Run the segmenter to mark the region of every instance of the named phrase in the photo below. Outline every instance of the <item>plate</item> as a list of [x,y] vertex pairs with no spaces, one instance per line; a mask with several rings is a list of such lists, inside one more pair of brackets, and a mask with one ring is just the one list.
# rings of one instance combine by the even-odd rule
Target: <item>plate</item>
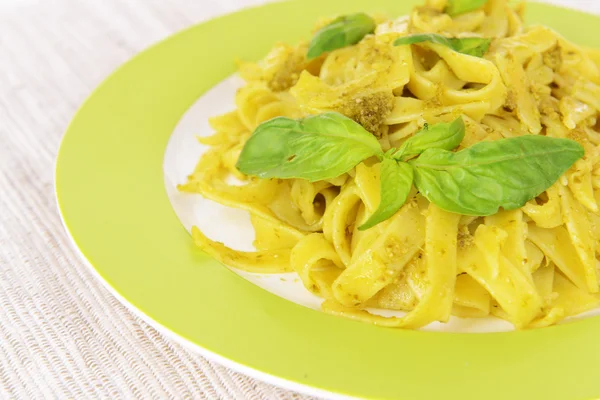
[[[57,198],[65,226],[78,249],[114,294],[162,331],[226,365],[278,385],[316,395],[384,399],[426,399],[505,398],[583,399],[599,397],[600,346],[596,345],[600,329],[600,317],[543,329],[517,332],[471,334],[392,330],[334,317],[288,301],[249,282],[197,250],[171,206],[164,182],[163,160],[171,134],[191,105],[209,90],[234,72],[234,59],[260,59],[277,40],[293,42],[309,34],[314,21],[321,16],[360,11],[385,11],[392,15],[406,14],[418,1],[374,0],[294,0],[242,11],[188,29],[143,52],[115,72],[88,99],[74,118],[61,144],[56,171]],[[529,19],[553,27],[578,44],[600,46],[600,17],[540,4],[529,4]]]

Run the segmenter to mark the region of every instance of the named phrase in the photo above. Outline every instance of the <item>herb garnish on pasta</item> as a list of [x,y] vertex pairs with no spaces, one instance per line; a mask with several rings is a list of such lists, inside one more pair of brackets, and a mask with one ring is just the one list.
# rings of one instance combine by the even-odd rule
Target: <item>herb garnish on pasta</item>
[[489,0],[449,0],[447,5],[446,11],[449,15],[454,16],[476,10],[484,6]]
[[362,40],[366,35],[374,32],[376,25],[374,20],[369,16],[363,13],[351,14],[353,15],[342,16],[338,18],[318,31],[311,42],[308,51],[307,56],[308,60],[318,57],[324,53],[355,44]]
[[426,42],[443,45],[461,53],[478,57],[482,57],[487,51],[491,43],[491,40],[487,38],[470,37],[466,38],[447,38],[438,34],[415,34],[398,38],[394,43],[396,46],[415,44]]
[[[506,211],[519,208],[546,190],[584,154],[583,146],[572,140],[542,136],[524,136],[479,143],[455,153],[451,151],[461,143],[465,133],[465,126],[461,117],[449,124],[439,123],[418,132],[406,141],[400,149],[393,148],[384,153],[374,136],[352,120],[338,113],[324,113],[296,121],[280,116],[260,125],[246,143],[237,162],[237,167],[242,173],[263,178],[302,178],[312,182],[334,178],[346,173],[360,162],[374,156],[381,161],[381,201],[374,215],[359,228],[364,229],[371,227],[395,214],[405,202],[414,181],[417,190],[433,203],[444,210],[465,215],[486,216],[496,213],[502,206]],[[407,163],[403,161],[406,156],[418,156]]]

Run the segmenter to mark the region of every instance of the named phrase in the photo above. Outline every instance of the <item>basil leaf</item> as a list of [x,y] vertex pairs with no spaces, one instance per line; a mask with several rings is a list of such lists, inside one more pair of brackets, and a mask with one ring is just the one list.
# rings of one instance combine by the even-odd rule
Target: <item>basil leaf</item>
[[381,146],[374,136],[353,120],[340,114],[331,112],[312,116],[299,120],[277,117],[259,125],[245,145],[241,153],[236,166],[238,170],[247,175],[253,175],[263,178],[301,178],[314,181],[334,178],[348,171],[365,159],[375,155],[382,157]]
[[420,154],[430,148],[436,148],[448,150],[452,150],[459,146],[463,139],[465,134],[465,125],[462,117],[459,117],[450,123],[440,123],[433,125],[427,125],[413,136],[406,141],[394,156],[395,159],[400,159],[403,157],[408,157]]
[[476,10],[484,6],[487,2],[487,0],[449,0],[448,6],[445,11],[448,15],[455,16],[464,13]]
[[409,162],[415,169],[415,186],[430,202],[447,211],[468,215],[485,216],[496,213],[500,207],[509,210],[519,208],[543,192],[554,183],[585,153],[581,145],[572,140],[533,135],[527,135],[514,138],[478,143],[469,148],[456,152],[439,149],[428,149],[418,158]]
[[426,34],[414,34],[398,38],[394,43],[395,46],[415,44],[425,42],[429,42],[446,46],[455,51],[461,53],[477,57],[482,57],[487,51],[491,43],[491,39],[474,37],[464,38],[450,38],[437,34]]
[[393,159],[385,157],[380,165],[380,203],[377,209],[364,224],[357,229],[362,230],[366,230],[386,220],[394,215],[405,203],[412,187],[413,179],[413,169],[410,164],[403,162],[399,162]]
[[369,16],[363,13],[351,14],[353,15],[342,16],[338,18],[318,31],[313,38],[309,46],[307,57],[308,60],[314,59],[324,53],[355,44],[361,41],[366,35],[374,32],[376,27],[375,21]]

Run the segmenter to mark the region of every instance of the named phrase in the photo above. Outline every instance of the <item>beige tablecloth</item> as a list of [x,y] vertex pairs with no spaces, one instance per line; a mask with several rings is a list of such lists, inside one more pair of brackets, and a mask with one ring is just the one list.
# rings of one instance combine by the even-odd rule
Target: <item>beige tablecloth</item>
[[[53,181],[55,159],[61,138],[69,121],[86,96],[116,67],[147,46],[189,25],[242,7],[260,3],[265,0],[0,0],[0,398],[128,398],[299,399],[304,397],[255,380],[215,364],[169,340],[132,314],[104,289],[78,257],[67,239],[59,218],[55,201]],[[552,0],[554,2],[600,12],[598,0]]]

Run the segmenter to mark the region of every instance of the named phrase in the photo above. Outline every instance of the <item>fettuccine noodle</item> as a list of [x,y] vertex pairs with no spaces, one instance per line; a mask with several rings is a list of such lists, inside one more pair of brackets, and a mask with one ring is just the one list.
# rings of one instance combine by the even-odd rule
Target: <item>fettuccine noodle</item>
[[[255,252],[238,252],[210,239],[195,227],[192,234],[197,245],[224,264],[247,271],[267,273],[295,272],[308,290],[324,299],[322,308],[326,312],[388,327],[419,328],[435,321],[446,322],[452,316],[479,318],[491,315],[511,322],[517,329],[547,326],[600,305],[597,255],[600,250],[600,130],[596,122],[600,106],[600,51],[579,47],[545,26],[524,27],[522,20],[523,7],[510,8],[506,0],[489,0],[484,8],[454,17],[444,14],[445,0],[429,0],[424,7],[416,8],[409,16],[390,20],[377,16],[377,30],[354,45],[329,52],[311,61],[306,60],[307,42],[295,46],[279,43],[260,63],[241,63],[240,72],[247,84],[236,93],[237,110],[209,120],[215,135],[199,140],[210,147],[180,190],[198,194],[227,206],[249,211],[256,233]],[[339,112],[356,121],[378,138],[383,150],[398,147],[426,124],[451,121],[462,115],[467,128],[461,149],[479,142],[526,135],[542,135],[575,140],[585,148],[585,156],[545,192],[521,208],[485,217],[460,216],[443,210],[428,201],[413,188],[405,205],[391,218],[363,232],[357,229],[379,206],[379,164],[373,159],[366,160],[348,173],[331,180],[311,183],[301,179],[261,179],[242,175],[234,166],[246,141],[258,125],[277,116],[297,118],[329,111]],[[481,58],[459,53],[443,45],[425,42],[415,45],[393,46],[395,38],[423,32],[455,37],[492,37],[491,49]],[[404,317],[385,317],[368,312],[374,308],[405,311]],[[231,175],[243,181],[243,185],[229,184]]]

